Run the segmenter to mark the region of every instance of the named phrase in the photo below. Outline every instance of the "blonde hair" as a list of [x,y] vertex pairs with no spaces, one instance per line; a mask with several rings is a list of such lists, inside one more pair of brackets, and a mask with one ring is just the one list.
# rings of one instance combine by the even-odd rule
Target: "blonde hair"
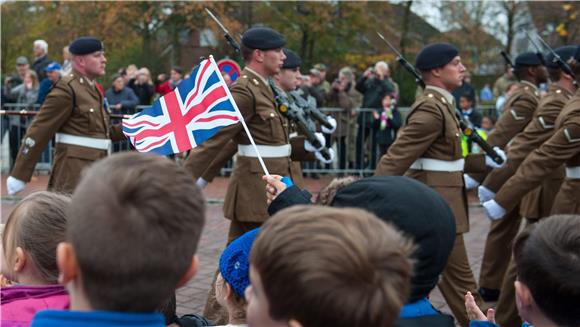
[[14,253],[17,247],[22,248],[27,254],[39,273],[39,277],[48,284],[57,284],[59,272],[56,261],[56,249],[58,244],[65,240],[65,236],[67,220],[66,212],[70,203],[70,196],[44,191],[31,194],[24,198],[14,209],[9,216],[2,235],[2,243],[7,263],[12,261]]

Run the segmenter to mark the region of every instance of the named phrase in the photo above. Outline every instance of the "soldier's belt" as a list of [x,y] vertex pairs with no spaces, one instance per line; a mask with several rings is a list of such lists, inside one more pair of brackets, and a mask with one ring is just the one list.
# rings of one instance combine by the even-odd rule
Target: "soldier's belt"
[[567,167],[565,168],[566,172],[566,177],[570,179],[580,179],[580,166],[577,166],[573,167]]
[[55,142],[58,143],[68,144],[97,149],[102,150],[109,150],[111,143],[111,139],[104,139],[88,137],[74,135],[62,133],[57,133],[55,136]]
[[[256,145],[259,153],[263,158],[279,158],[286,157],[290,156],[291,152],[291,147],[289,143],[284,145],[271,146],[269,145]],[[253,146],[251,145],[242,145],[238,144],[238,154],[242,156],[249,157],[253,157],[257,158],[258,156]]]
[[418,158],[410,167],[410,169],[430,171],[437,171],[450,172],[463,171],[464,167],[464,159],[454,160],[456,161],[451,161],[441,160],[429,158]]

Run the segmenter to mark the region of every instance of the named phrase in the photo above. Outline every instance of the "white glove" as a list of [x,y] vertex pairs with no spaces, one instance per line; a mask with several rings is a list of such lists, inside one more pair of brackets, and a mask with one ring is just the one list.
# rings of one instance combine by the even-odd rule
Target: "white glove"
[[10,195],[14,195],[19,192],[25,189],[26,183],[11,176],[9,176],[6,181],[8,194]]
[[320,152],[321,151],[316,151],[315,154],[316,159],[325,164],[329,164],[333,162],[335,157],[335,153],[333,148],[327,148],[329,155],[330,153],[330,157],[329,159],[325,159]]
[[494,199],[496,194],[484,186],[483,185],[478,187],[478,196],[481,204]]
[[325,145],[326,140],[323,134],[321,133],[315,133],[316,138],[318,139],[321,144],[322,145],[318,148],[316,148],[307,140],[305,140],[305,142],[304,146],[306,151],[310,152],[314,152],[319,151],[323,148],[324,148],[326,144]]
[[327,128],[326,126],[322,125],[321,128],[322,132],[326,134],[330,134],[334,132],[336,129],[337,123],[335,119],[331,116],[327,116],[327,120],[332,126],[332,128]]
[[201,177],[199,177],[196,181],[196,185],[202,189],[203,189],[208,185],[208,181],[207,181]]
[[490,200],[482,204],[485,210],[488,217],[492,220],[498,220],[504,217],[506,213],[506,210],[502,207],[494,200]]
[[472,178],[472,177],[467,174],[464,174],[463,176],[465,185],[467,190],[470,190],[475,188],[479,186],[481,184],[476,180]]
[[485,158],[486,167],[487,166],[493,168],[500,168],[506,163],[507,159],[507,157],[504,151],[498,147],[497,146],[493,148],[496,152],[503,160],[502,164],[499,164],[494,161],[493,160],[490,156],[486,155]]

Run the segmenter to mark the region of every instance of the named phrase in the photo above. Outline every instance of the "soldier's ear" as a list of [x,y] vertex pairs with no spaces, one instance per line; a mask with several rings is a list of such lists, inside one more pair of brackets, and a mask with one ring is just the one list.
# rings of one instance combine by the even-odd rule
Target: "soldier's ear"
[[263,51],[259,49],[255,49],[254,52],[254,56],[253,56],[255,61],[259,63],[262,63],[264,60],[264,51]]

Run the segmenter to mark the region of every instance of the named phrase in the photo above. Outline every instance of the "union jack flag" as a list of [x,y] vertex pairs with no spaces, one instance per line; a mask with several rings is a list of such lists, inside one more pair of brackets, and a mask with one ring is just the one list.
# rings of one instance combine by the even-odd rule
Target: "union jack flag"
[[213,136],[223,127],[238,123],[242,118],[212,56],[203,61],[194,69],[189,79],[183,81],[171,92],[160,98],[151,106],[123,121],[123,131],[130,141],[139,152],[154,152],[162,155],[166,155],[183,152],[195,147]]

